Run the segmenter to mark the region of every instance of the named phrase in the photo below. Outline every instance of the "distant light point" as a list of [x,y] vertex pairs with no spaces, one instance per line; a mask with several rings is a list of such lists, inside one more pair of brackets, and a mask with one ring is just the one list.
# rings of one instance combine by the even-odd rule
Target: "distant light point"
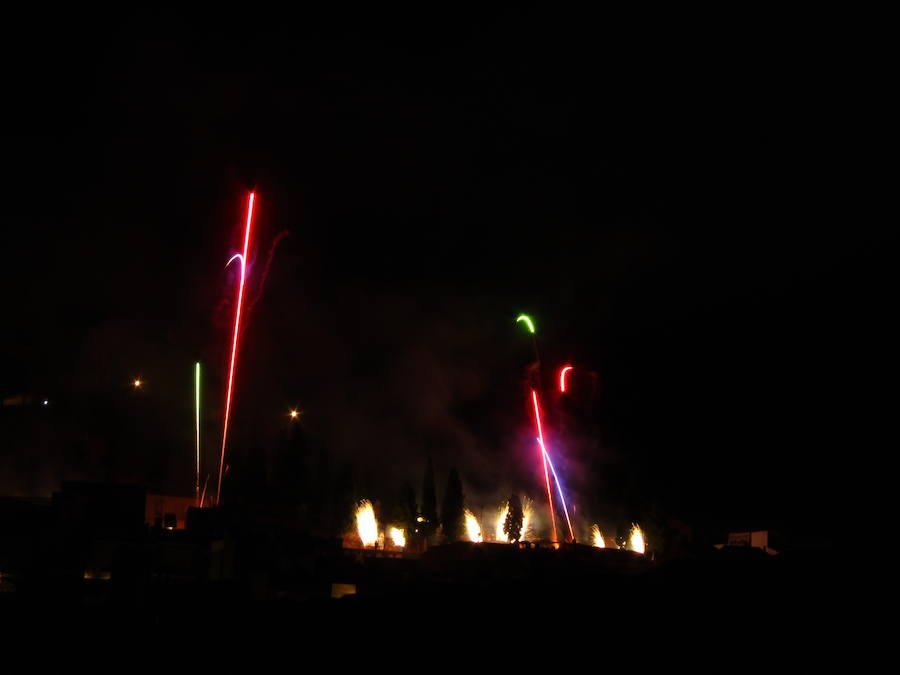
[[299,416],[299,412],[297,410],[293,409],[292,409],[289,414],[289,415],[291,419],[295,419]]
[[134,379],[136,380],[133,380],[132,384],[134,388],[140,388],[143,384],[142,380],[138,379]]

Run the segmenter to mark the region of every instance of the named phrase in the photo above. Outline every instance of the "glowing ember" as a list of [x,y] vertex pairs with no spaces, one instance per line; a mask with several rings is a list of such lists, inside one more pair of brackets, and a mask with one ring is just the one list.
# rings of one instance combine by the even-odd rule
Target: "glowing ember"
[[464,516],[465,514],[465,525],[468,538],[470,542],[482,542],[483,538],[480,526],[471,510],[465,509]]
[[401,548],[405,547],[406,542],[405,537],[404,531],[400,529],[395,527],[391,527],[389,532],[393,545]]
[[605,548],[605,542],[601,532],[598,525],[594,524],[591,531],[592,537],[593,546],[600,548]]
[[645,542],[643,533],[639,525],[633,524],[630,535],[630,543],[629,548],[634,551],[642,554],[645,553]]
[[378,540],[378,530],[372,503],[368,500],[363,500],[359,502],[356,513],[357,531],[362,542],[363,546],[373,546]]

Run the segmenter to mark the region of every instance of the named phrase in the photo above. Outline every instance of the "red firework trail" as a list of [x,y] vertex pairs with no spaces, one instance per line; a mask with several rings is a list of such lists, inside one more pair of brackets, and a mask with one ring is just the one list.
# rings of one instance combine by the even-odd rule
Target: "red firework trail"
[[259,290],[247,310],[247,316],[249,317],[262,295],[263,291],[271,266],[276,248],[281,239],[289,235],[290,231],[285,229],[278,234],[273,241],[270,247],[266,263],[259,282]]
[[560,392],[565,394],[566,390],[566,376],[569,371],[573,369],[573,366],[567,365],[562,368],[560,372],[559,380],[560,386]]
[[246,264],[248,259],[250,235],[255,196],[254,192],[249,193],[244,239],[243,251],[240,255],[240,279],[236,309],[227,389],[220,463],[216,499],[216,504],[220,503],[221,488],[225,453],[235,370],[241,314],[245,281]]
[[553,504],[552,492],[550,484],[548,468],[548,463],[543,451],[543,435],[537,393],[535,389],[531,390],[536,427],[541,446],[542,453],[540,455],[543,467],[550,511],[552,527],[552,533],[553,541],[557,541],[557,536],[555,514]]
[[207,474],[204,484],[202,492],[200,497],[199,508],[203,508],[206,492],[207,487],[209,480],[209,474]]

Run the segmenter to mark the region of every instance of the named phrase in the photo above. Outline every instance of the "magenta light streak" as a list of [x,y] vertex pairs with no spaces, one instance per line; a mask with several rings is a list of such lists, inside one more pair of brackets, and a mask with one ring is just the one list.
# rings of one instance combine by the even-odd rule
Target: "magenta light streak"
[[249,245],[255,193],[251,192],[249,195],[243,247],[242,253],[232,257],[229,263],[239,256],[241,264],[240,271],[240,279],[235,317],[226,399],[226,404],[223,425],[223,432],[216,500],[216,505],[220,501],[223,471],[232,396],[239,335],[246,267]]

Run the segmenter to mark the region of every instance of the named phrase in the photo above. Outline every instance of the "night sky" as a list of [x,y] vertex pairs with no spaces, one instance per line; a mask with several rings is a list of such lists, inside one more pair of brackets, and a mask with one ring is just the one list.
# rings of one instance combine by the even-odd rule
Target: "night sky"
[[[46,496],[64,479],[122,480],[189,495],[193,485],[192,363],[205,362],[207,467],[218,453],[236,270],[223,265],[240,247],[247,189],[259,193],[247,299],[252,305],[241,352],[232,429],[234,454],[264,452],[286,432],[288,409],[298,407],[310,444],[355,467],[372,493],[394,491],[404,479],[418,487],[427,454],[434,459],[440,494],[447,470],[457,465],[472,504],[491,504],[514,487],[539,496],[525,385],[533,347],[515,316],[525,311],[537,321],[547,394],[549,436],[565,428],[557,453],[576,502],[594,519],[656,507],[688,522],[820,530],[847,507],[840,484],[847,465],[875,452],[867,434],[885,339],[879,312],[889,301],[886,224],[863,214],[849,185],[857,176],[844,104],[855,75],[838,42],[805,18],[726,16],[711,18],[580,14],[548,8],[499,12],[253,15],[231,18],[158,13],[21,19],[2,46],[7,75],[3,131],[2,395],[48,398],[50,406],[3,406],[1,493]],[[550,392],[558,366],[575,364],[573,400],[563,406]],[[263,286],[259,283],[273,242],[284,230]],[[140,393],[128,386],[135,376],[147,381]]]

